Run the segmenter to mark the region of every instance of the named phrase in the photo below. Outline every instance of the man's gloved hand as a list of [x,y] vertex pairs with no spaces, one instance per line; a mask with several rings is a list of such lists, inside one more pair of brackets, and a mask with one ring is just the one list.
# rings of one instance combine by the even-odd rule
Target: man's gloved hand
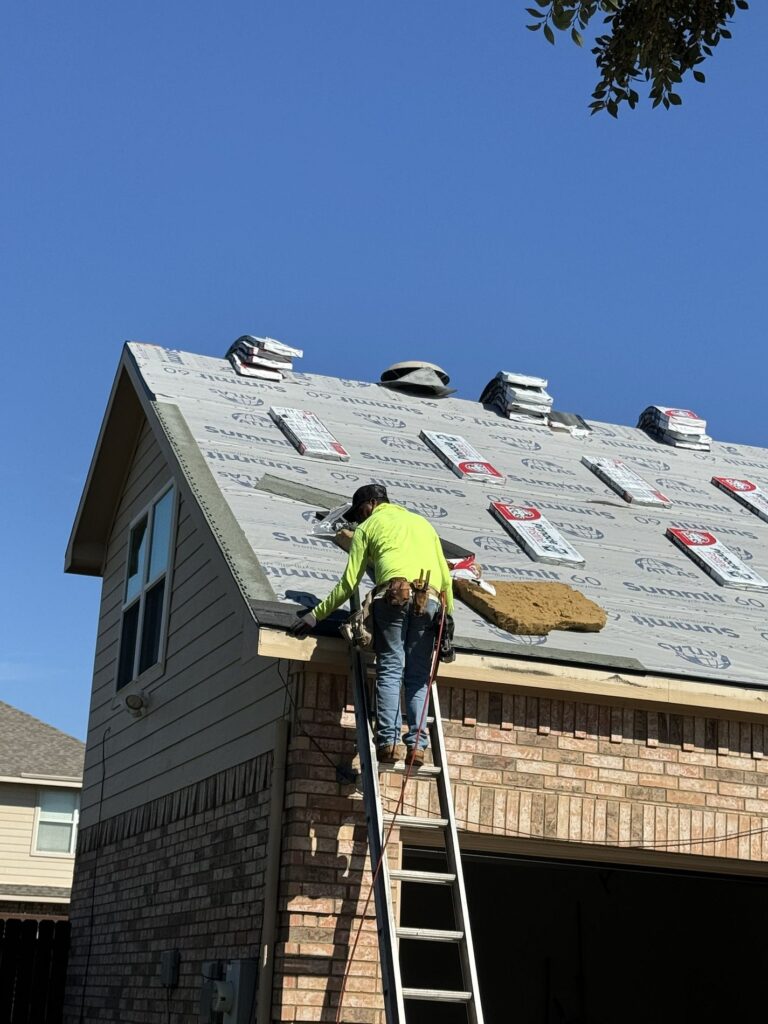
[[444,617],[443,634],[447,639],[451,641],[453,640],[455,628],[453,616],[446,612]]
[[298,614],[294,623],[288,628],[288,635],[299,638],[307,636],[317,626],[317,620],[314,614],[310,611],[306,611]]

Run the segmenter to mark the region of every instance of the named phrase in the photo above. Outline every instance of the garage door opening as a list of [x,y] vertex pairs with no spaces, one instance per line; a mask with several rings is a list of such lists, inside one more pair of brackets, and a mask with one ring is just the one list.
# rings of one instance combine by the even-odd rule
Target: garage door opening
[[[768,879],[530,859],[469,853],[462,856],[486,1024],[680,1024],[764,1018],[766,999],[762,984],[768,964]],[[403,940],[400,945],[403,982],[406,987],[462,989],[457,951],[445,945]],[[454,925],[449,889],[403,882],[401,925],[451,929]],[[461,1005],[408,1002],[408,1020],[414,1024],[466,1024],[466,1009]],[[445,871],[442,854],[406,847],[402,866],[411,869]]]

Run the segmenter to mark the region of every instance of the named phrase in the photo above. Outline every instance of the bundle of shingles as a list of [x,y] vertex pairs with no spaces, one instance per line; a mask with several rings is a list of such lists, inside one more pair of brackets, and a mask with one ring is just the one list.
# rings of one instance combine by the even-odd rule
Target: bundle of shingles
[[690,410],[655,405],[647,407],[641,414],[637,426],[644,430],[648,435],[665,444],[679,448],[706,451],[710,450],[711,438],[706,432],[706,421]]
[[511,419],[535,420],[546,426],[554,399],[546,391],[548,381],[542,378],[505,371],[500,371],[484,388],[480,398],[482,404],[494,407],[503,415]]
[[226,354],[236,372],[240,375],[268,380],[278,381],[282,379],[284,372],[292,370],[292,359],[303,357],[303,351],[284,344],[272,338],[243,335],[231,345]]

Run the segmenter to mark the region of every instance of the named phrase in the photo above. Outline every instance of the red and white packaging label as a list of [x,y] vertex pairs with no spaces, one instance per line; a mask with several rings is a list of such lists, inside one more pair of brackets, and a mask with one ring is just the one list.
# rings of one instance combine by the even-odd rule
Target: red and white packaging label
[[740,589],[768,590],[768,582],[747,566],[725,545],[720,542],[712,533],[702,530],[686,530],[674,528],[667,528],[666,535],[706,572],[722,586]]
[[541,562],[570,565],[583,565],[585,561],[578,551],[569,544],[558,531],[536,508],[524,506],[511,505],[501,502],[490,502],[489,511],[504,527],[512,537],[532,559]]
[[768,522],[768,494],[756,484],[748,480],[725,477],[712,476],[711,482],[720,489],[727,493],[762,519]]
[[583,456],[581,462],[586,466],[605,483],[621,496],[627,502],[645,505],[669,506],[673,503],[664,493],[653,487],[620,459],[602,458],[593,459]]
[[462,436],[422,430],[419,436],[437,456],[459,477],[466,480],[478,480],[485,483],[504,483],[505,477],[489,462]]
[[325,426],[315,413],[294,408],[280,407],[270,407],[269,415],[300,454],[334,460],[345,461],[349,459],[349,454]]
[[671,430],[686,433],[700,434],[706,432],[706,421],[700,417],[693,410],[655,406],[662,417],[666,417],[667,421],[664,425]]

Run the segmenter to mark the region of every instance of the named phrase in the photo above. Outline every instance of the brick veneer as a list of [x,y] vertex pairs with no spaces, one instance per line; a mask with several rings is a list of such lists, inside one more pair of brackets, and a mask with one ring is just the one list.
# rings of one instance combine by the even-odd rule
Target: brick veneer
[[[271,753],[83,831],[79,839],[71,907],[72,936],[65,1015],[68,1024],[80,1021],[81,1004],[84,1020],[133,1024],[163,1024],[167,1021],[198,1020],[202,964],[204,960],[257,957],[260,939],[272,758]],[[180,982],[166,1004],[166,991],[160,986],[160,954],[164,949],[180,949]]]
[[[440,692],[458,822],[466,831],[517,840],[551,841],[555,855],[567,857],[569,844],[594,847],[597,860],[622,847],[637,850],[635,859],[642,864],[643,850],[760,862],[768,861],[768,733],[762,724],[536,696],[452,687]],[[282,940],[277,950],[274,1020],[334,1021],[347,960],[371,884],[360,792],[337,780],[334,764],[354,759],[354,719],[345,678],[306,672],[295,676],[300,711],[289,748],[280,899]],[[349,968],[340,1021],[382,1024],[383,1019],[373,907],[368,904],[356,954]],[[438,813],[433,783],[410,780],[405,793],[404,813]],[[398,776],[381,776],[384,805],[393,810],[402,791]],[[399,834],[392,835],[392,865],[399,855]]]

